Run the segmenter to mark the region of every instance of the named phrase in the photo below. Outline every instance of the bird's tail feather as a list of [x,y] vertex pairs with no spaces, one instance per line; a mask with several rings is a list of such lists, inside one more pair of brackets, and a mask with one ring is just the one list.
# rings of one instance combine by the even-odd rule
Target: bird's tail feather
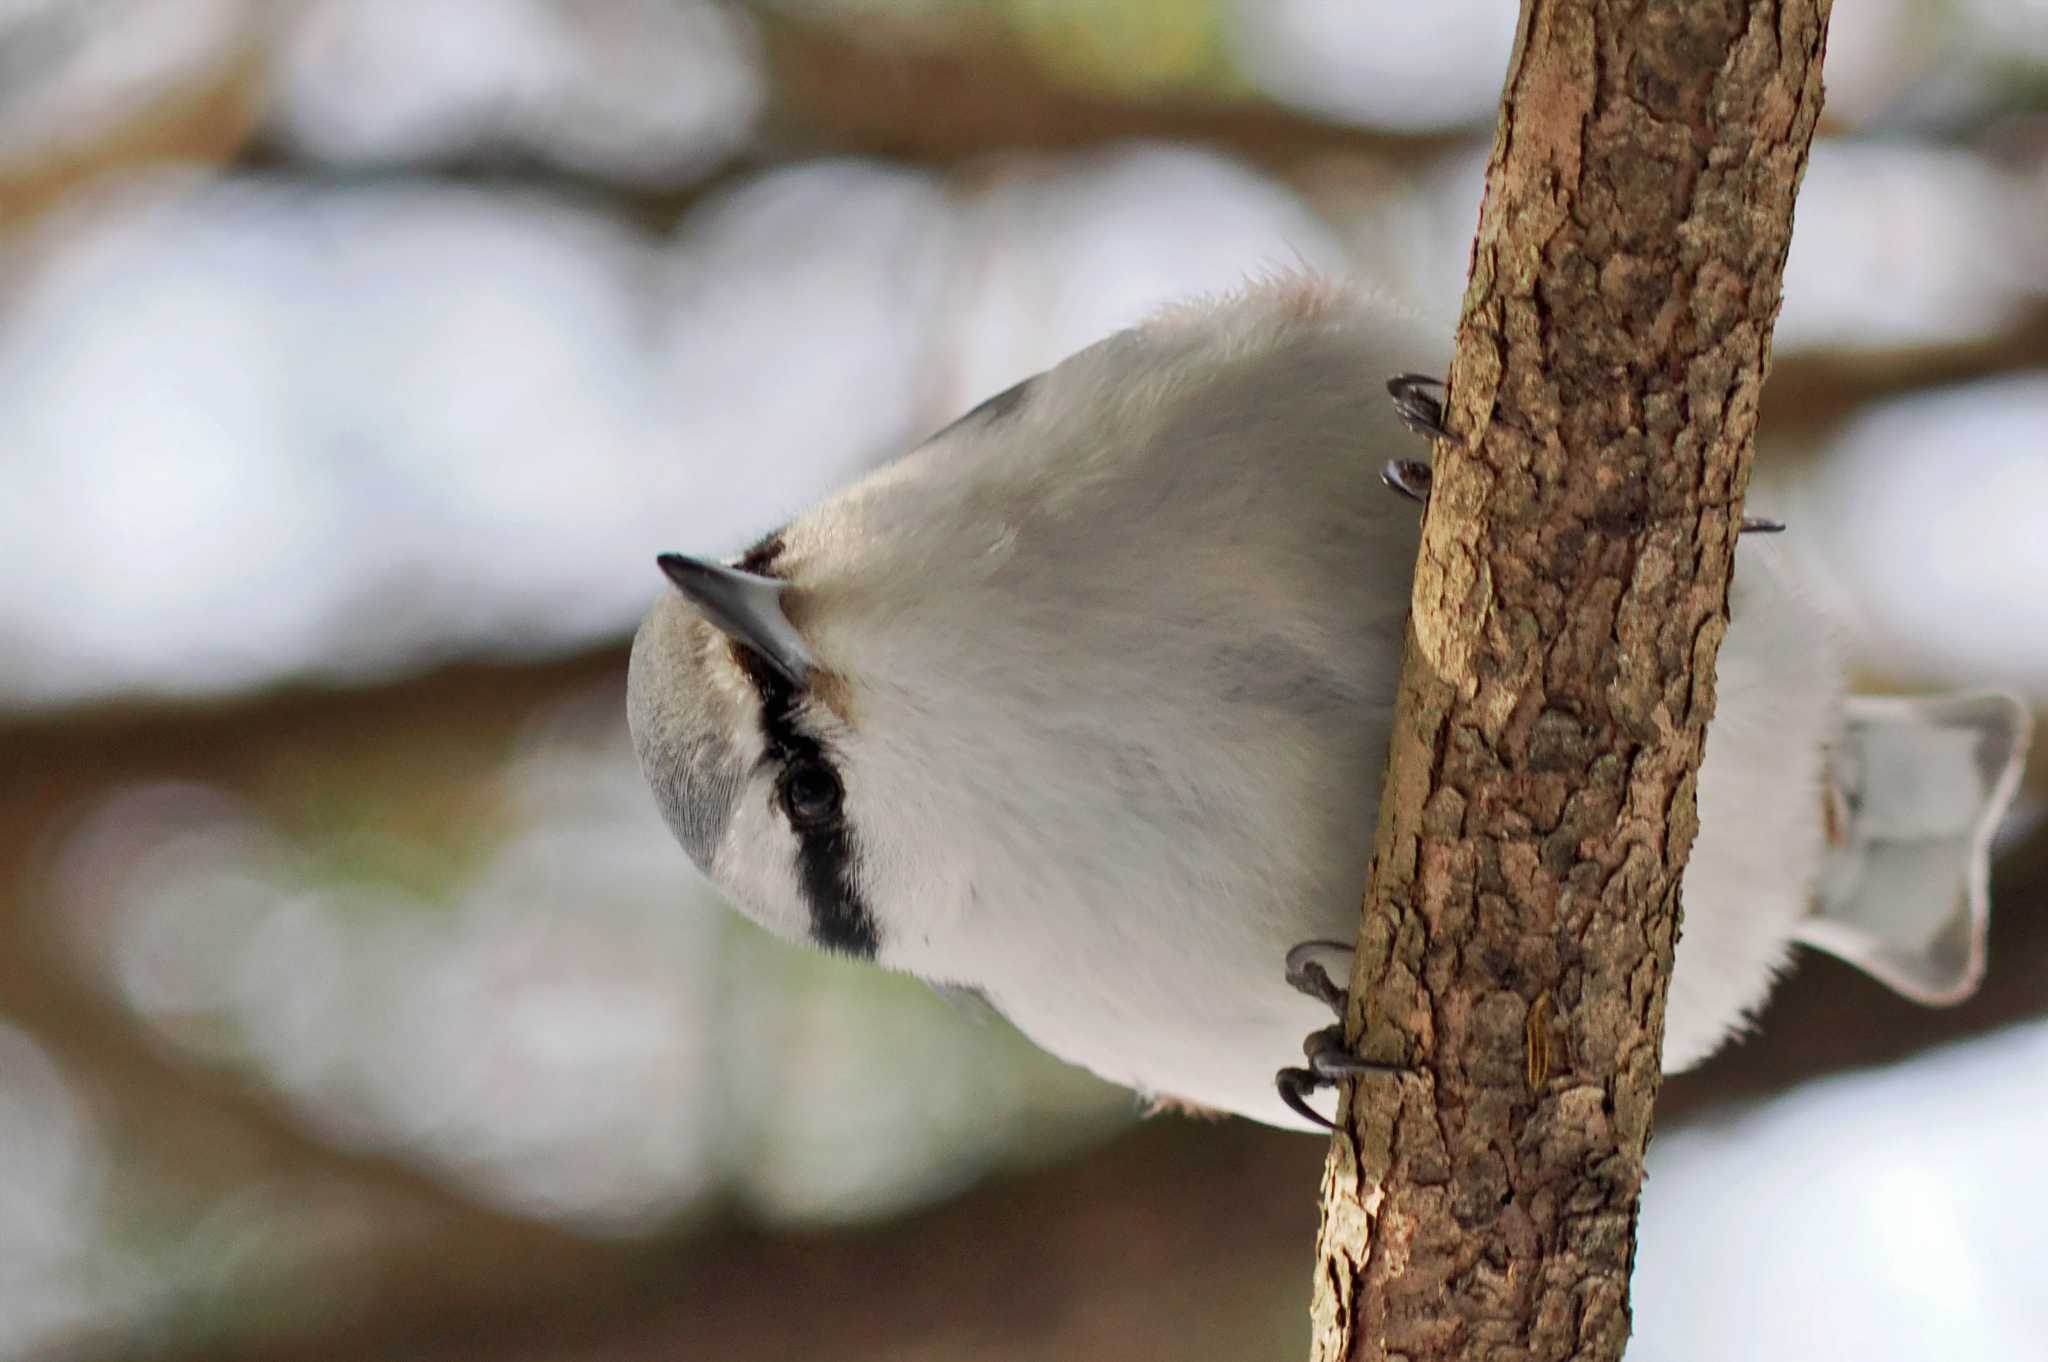
[[1958,1003],[1975,991],[1985,968],[1988,915],[1988,854],[1993,835],[2013,796],[2030,739],[2031,715],[2018,699],[2001,692],[1977,692],[1925,698],[1851,697],[1846,703],[1844,734],[1830,758],[1830,846],[1819,877],[1814,910],[1797,931],[1798,939],[1852,963],[1907,997],[1933,1006]]

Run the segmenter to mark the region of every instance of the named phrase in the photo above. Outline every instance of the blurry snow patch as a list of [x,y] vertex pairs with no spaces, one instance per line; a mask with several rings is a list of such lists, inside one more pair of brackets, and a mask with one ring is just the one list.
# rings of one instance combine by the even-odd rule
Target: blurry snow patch
[[583,639],[618,630],[644,596],[625,579],[614,534],[638,497],[654,424],[642,345],[628,307],[642,244],[604,219],[548,203],[459,190],[392,187],[318,193],[260,180],[203,185],[171,173],[105,193],[48,223],[0,320],[0,447],[9,451],[11,494],[1,501],[0,689],[31,700],[140,689],[207,691],[308,672],[355,677],[470,647]]
[[[1940,125],[1982,103],[1987,90],[1982,60],[1972,60],[1962,51],[1970,44],[1957,12],[1969,8],[1946,0],[1861,0],[1833,11],[1828,27],[1825,60],[1825,117],[1833,123],[1879,127]],[[2001,8],[2011,0],[1993,0]]]
[[[936,1198],[1000,1165],[1028,1161],[1110,1132],[1131,1114],[1129,1097],[1040,1055],[1005,1027],[968,1025],[915,981],[773,944],[736,924],[663,827],[629,748],[616,691],[608,687],[541,715],[504,774],[512,828],[479,869],[441,899],[417,899],[387,884],[338,880],[251,810],[210,789],[170,784],[130,788],[100,804],[68,839],[56,879],[65,926],[104,985],[175,1046],[277,1092],[309,1127],[340,1146],[398,1153],[505,1210],[611,1235],[654,1231],[735,1186],[773,1218],[822,1221],[884,1213]],[[35,1189],[62,1185],[53,1171],[38,1170]]]
[[1235,0],[1228,10],[1229,44],[1234,59],[1257,87],[1277,102],[1337,121],[1411,131],[1429,131],[1493,123],[1516,27],[1517,7],[1492,0],[1440,0],[1433,4],[1361,4],[1354,0]]
[[1326,231],[1285,189],[1219,156],[1137,145],[1071,161],[1020,159],[969,189],[919,172],[834,160],[776,170],[703,203],[665,245],[557,198],[396,182],[338,188],[170,171],[98,189],[14,244],[0,282],[0,436],[11,478],[0,527],[0,695],[32,704],[134,692],[214,693],[302,677],[360,679],[470,653],[531,655],[625,636],[660,584],[650,560],[661,549],[725,554],[942,425],[977,400],[1170,300],[1304,262],[1340,267]]
[[1350,259],[1350,272],[1414,314],[1426,333],[1441,336],[1440,355],[1416,357],[1410,367],[1441,372],[1446,367],[1469,271],[1472,242],[1478,219],[1490,142],[1475,137],[1414,170],[1398,169],[1356,156],[1332,157],[1304,178],[1304,194],[1340,237]]
[[256,815],[209,791],[179,786],[145,786],[110,797],[71,838],[58,877],[80,948],[102,965],[113,991],[183,1049],[252,1072],[287,1098],[308,1124],[343,1146],[400,1150],[502,1207],[610,1233],[646,1230],[696,1201],[714,1180],[720,1110],[713,1098],[719,921],[701,884],[669,842],[626,749],[613,694],[544,720],[508,772],[514,831],[449,902],[419,902],[388,886],[326,881]]
[[259,7],[254,0],[0,0],[0,151],[0,171],[20,171],[92,144],[162,101],[207,82],[239,53]]
[[2017,317],[2028,297],[2048,285],[2020,186],[1975,154],[1955,150],[1819,139],[1800,190],[1797,221],[1785,274],[1783,311],[1775,333],[1775,348],[1781,356],[1802,350],[1881,351],[1975,340],[1994,333]]
[[1947,8],[1951,19],[1973,53],[1983,60],[2008,65],[2048,66],[2048,0],[1952,0]]
[[1341,271],[1343,258],[1324,227],[1283,187],[1222,157],[1181,148],[1139,143],[1072,159],[1010,157],[973,185],[858,161],[826,161],[779,169],[710,201],[685,221],[669,251],[664,306],[674,330],[660,357],[678,457],[658,471],[654,499],[740,529],[711,542],[677,545],[724,552],[790,516],[883,458],[907,449],[981,399],[1181,297],[1238,287],[1251,275],[1310,264]]
[[663,256],[658,305],[664,325],[656,340],[655,381],[674,418],[665,433],[665,455],[648,463],[649,484],[638,494],[660,517],[643,528],[639,548],[730,553],[922,434],[914,415],[946,359],[932,350],[946,316],[943,302],[954,267],[954,227],[944,184],[930,175],[851,161],[824,161],[777,170],[711,200],[688,217]]
[[1828,27],[1826,61],[1826,117],[1830,122],[1923,134],[1959,129],[2034,104],[2043,62],[2048,60],[2048,7],[2039,0],[1863,0],[1836,9]]
[[1785,536],[1830,590],[1859,666],[1911,685],[2011,686],[2041,704],[2048,701],[2048,536],[2042,532],[2048,505],[2048,373],[2033,373],[1927,392],[1872,406],[1849,423],[1784,508],[1784,518],[1815,533]]
[[2038,93],[2048,68],[2048,5],[2039,0],[1861,0],[1836,11],[1829,27],[1826,71],[1828,119],[1920,133],[1969,132],[2038,107]]
[[1825,107],[1828,117],[1850,123],[1868,122],[1892,104],[1903,84],[1939,50],[1933,43],[1907,41],[1926,8],[1923,0],[1864,0],[1830,16],[1824,57]]
[[97,1127],[50,1057],[27,1033],[0,1021],[0,1357],[28,1356],[38,1346],[99,1319],[106,1306],[92,1278],[107,1162]]
[[1310,268],[1342,275],[1347,261],[1328,228],[1285,187],[1235,162],[1198,150],[1159,144],[1134,144],[1064,160],[1018,158],[961,202],[960,259],[943,320],[947,363],[926,420],[935,428],[980,400],[1181,298],[1238,289],[1251,277]]
[[2042,1265],[2048,1262],[2048,1179],[2040,1156],[2048,1141],[2048,1023],[2036,1022],[1887,1069],[1820,1082],[1727,1120],[1662,1136],[1651,1147],[1634,1286],[1635,1331],[1629,1355],[1645,1362],[1771,1362],[1775,1359],[1882,1358],[1889,1362],[2038,1362],[2048,1330],[2048,1298],[2040,1290]]
[[764,88],[752,26],[730,7],[703,0],[312,0],[287,24],[278,61],[275,118],[286,139],[309,155],[341,163],[404,164],[455,157],[529,157],[569,169],[641,185],[674,185],[693,180],[745,144],[764,101]]

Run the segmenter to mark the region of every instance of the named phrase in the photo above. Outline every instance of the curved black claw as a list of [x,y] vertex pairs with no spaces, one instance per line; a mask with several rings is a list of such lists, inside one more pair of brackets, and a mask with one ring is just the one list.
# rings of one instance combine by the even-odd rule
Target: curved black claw
[[1327,1085],[1309,1069],[1296,1067],[1284,1067],[1276,1072],[1276,1087],[1280,1097],[1289,1108],[1309,1122],[1328,1130],[1336,1130],[1335,1123],[1322,1115],[1307,1103],[1307,1095]]
[[1285,979],[1290,986],[1330,1007],[1340,1022],[1344,1019],[1348,1000],[1347,991],[1334,982],[1321,962],[1314,958],[1320,952],[1336,952],[1348,956],[1353,948],[1345,943],[1331,940],[1311,940],[1299,943],[1288,951],[1285,957]]
[[1398,415],[1411,431],[1432,438],[1446,438],[1447,434],[1443,426],[1443,403],[1426,389],[1444,390],[1443,381],[1424,375],[1404,372],[1387,380],[1387,390],[1392,397]]
[[1784,522],[1766,518],[1754,517],[1744,517],[1741,522],[1740,533],[1756,533],[1773,534],[1782,532],[1787,528]]
[[1390,488],[1419,503],[1427,502],[1432,483],[1432,471],[1429,465],[1417,460],[1389,460],[1381,472],[1382,480]]
[[1363,1059],[1351,1052],[1345,1043],[1341,1027],[1333,1026],[1309,1034],[1303,1047],[1308,1066],[1278,1069],[1275,1078],[1276,1090],[1286,1105],[1297,1114],[1323,1128],[1335,1130],[1335,1124],[1308,1105],[1307,1098],[1313,1092],[1336,1085],[1340,1080],[1370,1073],[1405,1072],[1404,1066]]

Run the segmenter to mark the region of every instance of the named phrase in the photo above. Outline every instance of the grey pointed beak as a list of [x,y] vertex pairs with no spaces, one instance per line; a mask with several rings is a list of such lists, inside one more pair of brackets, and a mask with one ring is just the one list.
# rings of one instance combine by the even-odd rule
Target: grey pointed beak
[[672,583],[718,630],[755,652],[793,686],[802,689],[819,664],[783,609],[783,594],[790,588],[787,582],[681,554],[667,553],[657,556],[657,564]]

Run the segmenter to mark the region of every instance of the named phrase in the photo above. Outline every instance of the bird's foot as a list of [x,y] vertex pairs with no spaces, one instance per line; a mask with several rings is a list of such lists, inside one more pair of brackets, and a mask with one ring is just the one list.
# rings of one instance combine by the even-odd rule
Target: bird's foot
[[1442,423],[1444,413],[1442,400],[1429,390],[1442,391],[1445,386],[1442,381],[1425,375],[1404,372],[1388,379],[1386,386],[1393,399],[1396,412],[1412,432],[1434,439],[1448,437]]
[[1383,467],[1381,476],[1386,485],[1411,500],[1420,503],[1427,503],[1431,486],[1432,471],[1429,465],[1417,460],[1389,460]]
[[1346,1047],[1342,1025],[1348,1003],[1348,992],[1334,981],[1331,970],[1334,966],[1347,978],[1353,948],[1344,942],[1310,939],[1290,949],[1285,958],[1285,979],[1294,989],[1329,1006],[1339,1023],[1309,1034],[1303,1045],[1307,1066],[1282,1068],[1275,1074],[1276,1088],[1289,1109],[1323,1128],[1334,1128],[1333,1123],[1310,1106],[1306,1098],[1321,1089],[1333,1087],[1342,1079],[1374,1072],[1401,1072],[1402,1066],[1360,1059]]
[[1352,1053],[1346,1045],[1342,1027],[1331,1026],[1312,1033],[1305,1040],[1303,1048],[1307,1066],[1281,1068],[1275,1075],[1276,1088],[1282,1100],[1291,1110],[1314,1124],[1330,1130],[1336,1129],[1335,1123],[1308,1104],[1307,1097],[1321,1089],[1334,1087],[1344,1079],[1372,1073],[1405,1071],[1403,1066],[1367,1060]]
[[1342,942],[1327,940],[1310,940],[1299,943],[1288,951],[1285,958],[1285,980],[1292,988],[1329,1006],[1340,1023],[1344,1020],[1348,998],[1346,990],[1335,982],[1328,968],[1341,957],[1343,972],[1347,978],[1352,947]]
[[[1434,439],[1444,437],[1442,401],[1429,390],[1443,388],[1442,382],[1423,375],[1409,373],[1396,375],[1386,382],[1398,416],[1411,431]],[[1433,475],[1429,464],[1418,460],[1394,459],[1384,464],[1381,475],[1385,484],[1414,502],[1427,503]]]
[[[1390,378],[1386,385],[1400,419],[1412,432],[1432,439],[1449,438],[1443,423],[1443,402],[1434,392],[1445,389],[1443,381],[1424,375],[1405,372]],[[1426,503],[1431,489],[1432,473],[1429,464],[1416,460],[1394,459],[1384,464],[1381,475],[1387,486],[1416,502]],[[1743,517],[1740,528],[1742,533],[1769,534],[1782,533],[1786,527],[1785,522],[1763,517]]]

